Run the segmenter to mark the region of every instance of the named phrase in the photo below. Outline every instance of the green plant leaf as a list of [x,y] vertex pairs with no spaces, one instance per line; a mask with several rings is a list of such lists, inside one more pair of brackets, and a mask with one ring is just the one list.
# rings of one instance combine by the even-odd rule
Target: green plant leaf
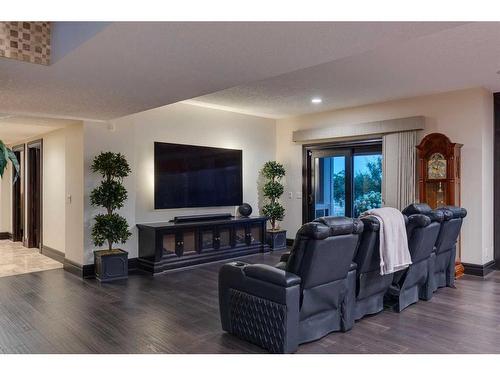
[[91,166],[91,170],[95,173],[100,173],[103,177],[107,179],[111,179],[116,178],[121,179],[129,175],[131,171],[130,167],[127,161],[124,156],[120,153],[106,152],[102,152],[95,157]]
[[131,233],[128,228],[128,224],[125,218],[115,213],[112,214],[100,214],[95,217],[95,223],[92,229],[92,233],[91,233],[93,240],[95,246],[101,246],[107,242],[111,250],[113,243],[125,243],[131,235]]
[[108,213],[95,216],[95,222],[92,228],[92,234],[93,241],[96,246],[101,246],[107,242],[110,251],[114,243],[125,243],[131,235],[126,219],[112,211],[122,207],[127,198],[127,192],[121,181],[125,177],[131,172],[128,162],[122,154],[110,152],[102,152],[94,158],[91,168],[93,172],[101,174],[104,180],[90,193],[90,200],[92,205],[105,207]]
[[11,149],[7,149],[8,151],[9,158],[14,168],[15,176],[14,174],[13,183],[15,183],[16,182],[19,176],[20,171],[20,167],[19,162],[15,154]]
[[7,165],[7,160],[5,157],[5,153],[4,153],[2,148],[5,147],[2,141],[2,144],[0,144],[0,177],[3,177],[4,171]]
[[276,181],[269,181],[264,185],[263,190],[263,192],[265,196],[271,199],[275,199],[280,197],[283,193],[284,192],[284,188],[282,184]]
[[280,179],[286,175],[286,172],[284,167],[281,163],[274,161],[269,161],[264,164],[262,171],[263,176],[269,179]]
[[100,186],[96,187],[90,194],[90,201],[93,206],[101,206],[107,209],[112,211],[123,207],[124,203],[127,198],[127,192],[125,188],[121,182],[112,180],[109,181],[105,180],[102,181]]
[[14,169],[14,173],[13,182],[16,182],[19,175],[19,163],[13,151],[6,146],[3,141],[0,140],[0,177],[3,177],[4,172],[9,160],[10,160],[13,165]]
[[262,208],[262,213],[270,219],[272,229],[276,229],[276,221],[280,221],[283,220],[285,211],[284,207],[276,200],[284,193],[284,186],[280,181],[286,174],[284,166],[280,163],[276,161],[269,161],[264,164],[261,173],[267,180],[263,187],[263,194],[267,199],[267,203]]
[[285,209],[284,208],[279,202],[275,202],[273,203],[269,203],[263,206],[262,209],[263,214],[273,220],[273,219],[279,221],[283,220],[284,216]]

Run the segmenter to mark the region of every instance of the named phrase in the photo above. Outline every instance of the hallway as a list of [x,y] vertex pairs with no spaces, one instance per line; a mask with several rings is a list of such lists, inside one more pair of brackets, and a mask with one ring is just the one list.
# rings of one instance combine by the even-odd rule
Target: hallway
[[0,240],[0,277],[9,276],[34,272],[56,269],[63,267],[62,263],[56,261],[39,253],[38,249],[32,248],[26,248],[22,246],[21,242],[13,242],[9,240]]

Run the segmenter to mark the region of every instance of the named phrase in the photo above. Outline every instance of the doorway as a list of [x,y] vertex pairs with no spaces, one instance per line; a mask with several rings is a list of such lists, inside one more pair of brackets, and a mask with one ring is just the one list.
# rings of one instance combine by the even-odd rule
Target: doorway
[[42,140],[37,140],[27,144],[27,248],[37,248],[41,249],[42,241]]
[[12,239],[15,242],[23,241],[24,235],[24,176],[24,159],[25,147],[24,144],[14,147],[12,149],[19,163],[19,174],[16,180],[14,175],[11,177],[13,178],[12,185]]
[[308,222],[323,216],[338,216],[357,217],[366,210],[382,206],[382,144],[380,140],[351,143],[342,143],[303,146],[304,170],[303,193],[304,197],[303,204],[303,223]]

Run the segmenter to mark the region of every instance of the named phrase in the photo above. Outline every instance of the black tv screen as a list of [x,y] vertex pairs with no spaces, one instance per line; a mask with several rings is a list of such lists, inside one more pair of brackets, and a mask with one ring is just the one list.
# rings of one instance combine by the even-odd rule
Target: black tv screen
[[235,206],[242,204],[242,151],[238,150],[177,144],[155,142],[154,147],[155,182],[155,209],[184,208],[193,207]]

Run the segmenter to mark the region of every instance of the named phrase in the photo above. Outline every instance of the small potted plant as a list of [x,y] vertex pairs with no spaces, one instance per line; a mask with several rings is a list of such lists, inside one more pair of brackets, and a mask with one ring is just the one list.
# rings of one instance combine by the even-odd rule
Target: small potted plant
[[284,187],[281,182],[286,173],[283,165],[275,161],[267,161],[262,169],[262,173],[266,180],[263,189],[263,194],[267,199],[267,203],[262,207],[263,214],[269,218],[271,227],[267,232],[267,241],[272,250],[286,248],[286,231],[279,228],[277,221],[283,220],[285,211],[284,207],[280,204],[279,199],[282,195],[284,191]]
[[91,205],[105,208],[106,212],[98,214],[94,218],[95,222],[92,228],[92,237],[95,246],[103,246],[106,242],[108,249],[94,251],[95,273],[98,281],[110,281],[128,278],[128,253],[124,250],[112,248],[114,243],[125,243],[131,235],[126,219],[114,212],[118,209],[122,208],[127,198],[127,192],[122,183],[124,177],[129,176],[130,168],[124,156],[120,153],[102,152],[94,158],[91,169],[94,173],[99,173],[102,177],[101,183],[90,194]]

